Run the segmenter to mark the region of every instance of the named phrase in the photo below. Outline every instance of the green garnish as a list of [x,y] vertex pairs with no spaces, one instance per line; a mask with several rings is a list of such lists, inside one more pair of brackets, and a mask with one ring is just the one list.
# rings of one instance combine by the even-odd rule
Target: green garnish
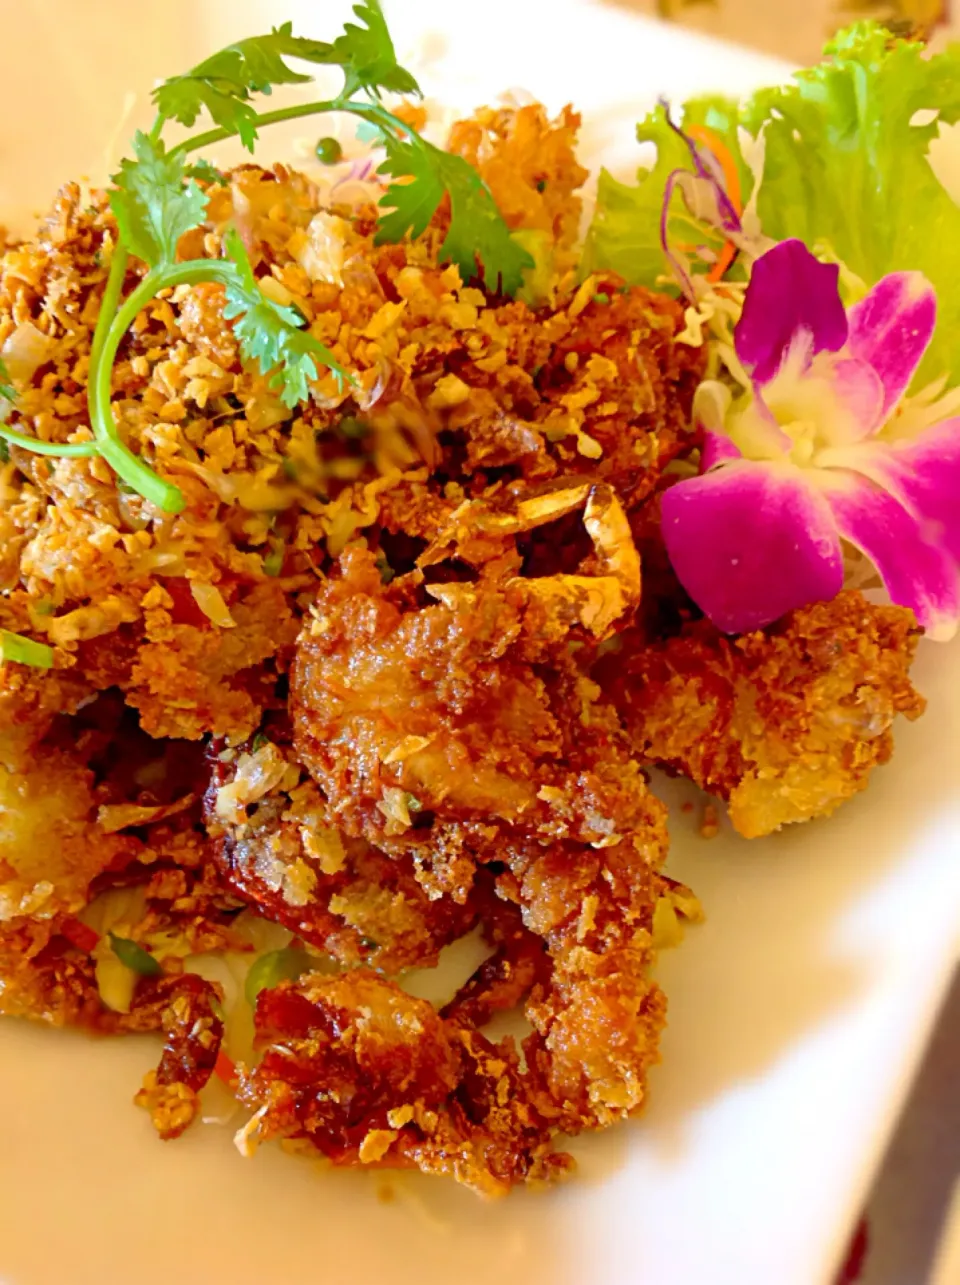
[[610,303],[610,296],[605,292],[598,292],[593,294],[592,298],[593,302],[599,305],[605,305]]
[[9,445],[7,441],[1,438],[0,439],[0,464],[4,464],[8,463],[10,458]]
[[315,147],[315,153],[317,160],[326,165],[331,165],[341,161],[343,154],[342,146],[336,138],[327,136],[319,139]]
[[547,186],[547,181],[544,179],[539,179],[536,184],[536,190],[542,194],[545,190]]
[[254,736],[251,743],[251,752],[254,753],[264,746],[269,743],[269,737],[262,731],[258,731]]
[[405,796],[405,800],[408,811],[415,812],[422,810],[423,805],[420,799],[412,793],[407,793]]
[[[282,121],[331,112],[349,112],[370,128],[387,153],[385,169],[397,179],[382,197],[379,241],[421,234],[446,195],[450,198],[452,218],[440,255],[457,264],[465,281],[482,275],[490,289],[514,293],[532,259],[512,238],[482,178],[464,159],[435,149],[381,103],[383,92],[422,95],[414,76],[399,64],[378,0],[364,0],[353,7],[356,17],[331,44],[294,36],[289,21],[267,34],[233,43],[182,75],[165,80],[152,94],[158,112],[150,134],[136,133],[132,157],[122,162],[108,197],[119,229],[90,352],[88,410],[94,441],[64,444],[42,442],[0,423],[0,437],[36,453],[73,457],[99,454],[132,489],[166,513],[181,512],[185,502],[180,488],[162,479],[122,441],[111,407],[113,364],[128,328],[160,291],[182,284],[217,282],[226,288],[225,318],[233,322],[243,358],[258,363],[285,405],[292,407],[308,399],[310,383],[324,366],[341,382],[347,377],[327,348],[307,331],[301,312],[275,303],[262,294],[239,236],[232,229],[225,238],[226,259],[176,261],[177,246],[184,234],[205,223],[207,198],[196,180],[218,183],[225,179],[208,161],[186,164],[186,154],[234,136],[251,152],[262,127]],[[341,68],[344,83],[334,98],[259,113],[251,100],[276,85],[308,81],[310,77],[288,67],[285,58]],[[161,136],[169,121],[192,127],[204,112],[216,126],[167,148]],[[126,297],[123,292],[130,254],[144,260],[149,271]],[[13,403],[16,391],[0,381],[0,422]]]
[[263,570],[266,575],[272,577],[278,577],[282,572],[286,549],[283,541],[279,540],[273,542],[271,550],[263,559]]
[[375,559],[375,564],[380,574],[381,582],[385,585],[389,584],[395,577],[396,573],[390,565],[385,553],[382,550],[377,552]]
[[252,965],[247,975],[245,986],[245,996],[250,1006],[255,1007],[259,993],[265,989],[272,989],[285,980],[295,980],[312,967],[311,957],[304,950],[291,947],[262,954]]
[[139,944],[130,939],[119,937],[111,931],[108,935],[112,949],[119,960],[127,967],[143,976],[154,976],[161,975],[163,971],[161,966],[157,959]]
[[370,431],[369,425],[356,417],[351,415],[345,415],[339,422],[338,427],[339,431],[346,437],[350,439],[361,439],[367,436]]
[[199,158],[188,166],[185,172],[187,177],[210,183],[216,186],[224,187],[229,186],[229,180],[225,174],[204,158]]
[[6,630],[0,628],[0,662],[9,662],[22,664],[37,668],[46,669],[52,668],[54,659],[53,649],[47,644],[37,642]]
[[[16,391],[10,381],[10,377],[5,364],[0,357],[0,423],[5,422],[16,402]],[[7,460],[10,454],[7,453]]]

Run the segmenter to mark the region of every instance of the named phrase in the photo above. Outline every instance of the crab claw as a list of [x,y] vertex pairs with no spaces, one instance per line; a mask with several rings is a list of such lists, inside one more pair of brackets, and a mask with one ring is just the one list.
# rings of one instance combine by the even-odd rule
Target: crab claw
[[[477,537],[500,538],[528,531],[584,507],[583,522],[592,542],[600,574],[559,574],[540,578],[510,577],[503,588],[526,599],[533,615],[529,626],[547,637],[559,637],[578,625],[600,639],[608,635],[616,622],[639,602],[641,589],[640,561],[622,505],[610,485],[584,483],[523,498],[511,509],[494,509],[482,502],[465,502],[452,513],[450,520],[418,561],[421,568],[476,547]],[[427,593],[450,607],[469,608],[472,590],[469,584],[427,586]]]

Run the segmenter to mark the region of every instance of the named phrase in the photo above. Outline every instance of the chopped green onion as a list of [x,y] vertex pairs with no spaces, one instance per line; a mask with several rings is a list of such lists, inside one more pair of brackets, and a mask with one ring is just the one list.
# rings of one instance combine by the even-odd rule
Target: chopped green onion
[[407,793],[405,799],[408,811],[415,812],[422,810],[423,804],[413,793]]
[[282,572],[286,549],[283,540],[275,540],[273,544],[271,550],[263,559],[263,571],[268,576],[277,578]]
[[320,162],[327,165],[332,165],[341,160],[343,153],[342,146],[336,138],[330,136],[326,136],[319,139],[315,148],[315,155]]
[[255,753],[264,746],[269,743],[269,739],[264,732],[258,731],[254,736],[251,745],[251,752]]
[[547,187],[547,183],[546,179],[539,179],[536,184],[536,188],[539,193],[543,193]]
[[159,961],[142,946],[130,939],[120,937],[110,931],[109,938],[112,949],[120,962],[135,972],[145,976],[152,976],[161,975],[163,971]]
[[338,427],[341,433],[346,437],[350,439],[361,439],[367,436],[370,430],[368,425],[364,422],[356,417],[349,415],[345,415],[339,422]]
[[9,462],[10,457],[9,446],[6,440],[0,437],[0,464],[5,464]]
[[394,578],[396,573],[390,565],[385,554],[381,550],[376,554],[375,563],[379,571],[382,583],[386,585],[390,583]]
[[37,642],[6,630],[0,630],[0,661],[22,664],[41,669],[51,669],[54,661],[54,651],[49,645]]
[[245,985],[245,995],[248,1003],[255,1008],[259,993],[265,989],[272,989],[285,980],[295,980],[312,967],[310,956],[304,950],[288,947],[283,949],[265,953],[256,960],[248,972]]
[[610,296],[605,292],[597,292],[592,297],[593,301],[598,304],[603,305],[610,303]]

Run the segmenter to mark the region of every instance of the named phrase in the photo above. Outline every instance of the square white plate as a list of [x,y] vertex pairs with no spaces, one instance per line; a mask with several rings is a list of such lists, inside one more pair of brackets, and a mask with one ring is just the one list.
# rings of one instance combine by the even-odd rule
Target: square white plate
[[[565,1188],[488,1205],[454,1186],[405,1175],[384,1204],[382,1175],[325,1173],[268,1147],[247,1163],[232,1148],[229,1129],[195,1128],[176,1144],[161,1145],[130,1099],[156,1051],[149,1041],[101,1043],[9,1022],[0,1023],[0,1277],[4,1285],[251,1285],[285,1281],[316,1285],[756,1285],[814,1285],[828,1281],[916,1065],[955,958],[960,910],[960,649],[923,646],[915,674],[932,707],[921,723],[899,728],[897,757],[838,817],[750,845],[727,833],[705,842],[677,809],[670,869],[701,893],[710,919],[661,965],[671,1016],[649,1109],[641,1121],[578,1144],[581,1176]],[[155,77],[179,71],[221,45],[291,16],[297,31],[327,39],[344,7],[269,0],[37,0],[6,8],[0,63],[6,109],[0,124],[0,215],[43,208],[60,181],[75,175],[103,176],[105,147],[150,118],[145,96]],[[785,76],[783,65],[581,0],[496,0],[472,7],[433,0],[394,0],[390,15],[402,57],[411,52],[429,94],[464,110],[520,85],[557,108],[570,98],[585,112],[585,154],[627,174],[636,164],[633,124],[660,91],[675,98],[714,89],[738,94]],[[262,155],[284,158],[303,126],[281,138],[271,134]],[[131,116],[121,122],[127,90],[140,95]]]

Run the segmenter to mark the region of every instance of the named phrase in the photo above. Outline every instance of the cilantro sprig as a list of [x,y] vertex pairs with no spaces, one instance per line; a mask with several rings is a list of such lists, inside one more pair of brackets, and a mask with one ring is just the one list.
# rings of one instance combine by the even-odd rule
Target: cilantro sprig
[[[256,362],[284,403],[292,407],[309,398],[309,385],[325,367],[340,381],[348,378],[329,350],[305,329],[302,314],[268,298],[260,288],[240,238],[232,230],[224,237],[224,259],[177,260],[182,236],[205,222],[207,195],[200,183],[223,183],[225,177],[204,159],[188,163],[189,153],[234,136],[251,152],[262,128],[281,121],[330,112],[352,113],[374,132],[386,151],[385,169],[394,180],[383,195],[378,241],[421,235],[446,197],[451,215],[440,256],[456,264],[465,280],[481,276],[489,289],[515,293],[532,259],[510,234],[485,183],[467,161],[435,147],[388,110],[381,99],[385,93],[422,95],[415,77],[400,65],[378,0],[363,0],[354,6],[355,18],[332,43],[295,36],[289,21],[265,35],[234,42],[181,75],[164,80],[153,92],[157,115],[151,133],[138,132],[133,139],[133,156],[122,161],[108,196],[119,232],[91,346],[88,405],[93,441],[45,443],[3,423],[16,393],[0,381],[0,439],[34,452],[62,456],[101,455],[127,485],[168,514],[182,510],[185,499],[177,486],[160,477],[123,442],[111,407],[113,366],[125,335],[141,311],[163,290],[204,280],[225,287],[224,317],[232,323],[244,360]],[[258,110],[257,97],[270,95],[274,86],[311,80],[286,60],[341,69],[344,83],[333,98],[266,112]],[[166,148],[162,131],[171,121],[191,128],[204,115],[214,127]],[[133,290],[123,295],[131,255],[143,261],[149,269]]]

